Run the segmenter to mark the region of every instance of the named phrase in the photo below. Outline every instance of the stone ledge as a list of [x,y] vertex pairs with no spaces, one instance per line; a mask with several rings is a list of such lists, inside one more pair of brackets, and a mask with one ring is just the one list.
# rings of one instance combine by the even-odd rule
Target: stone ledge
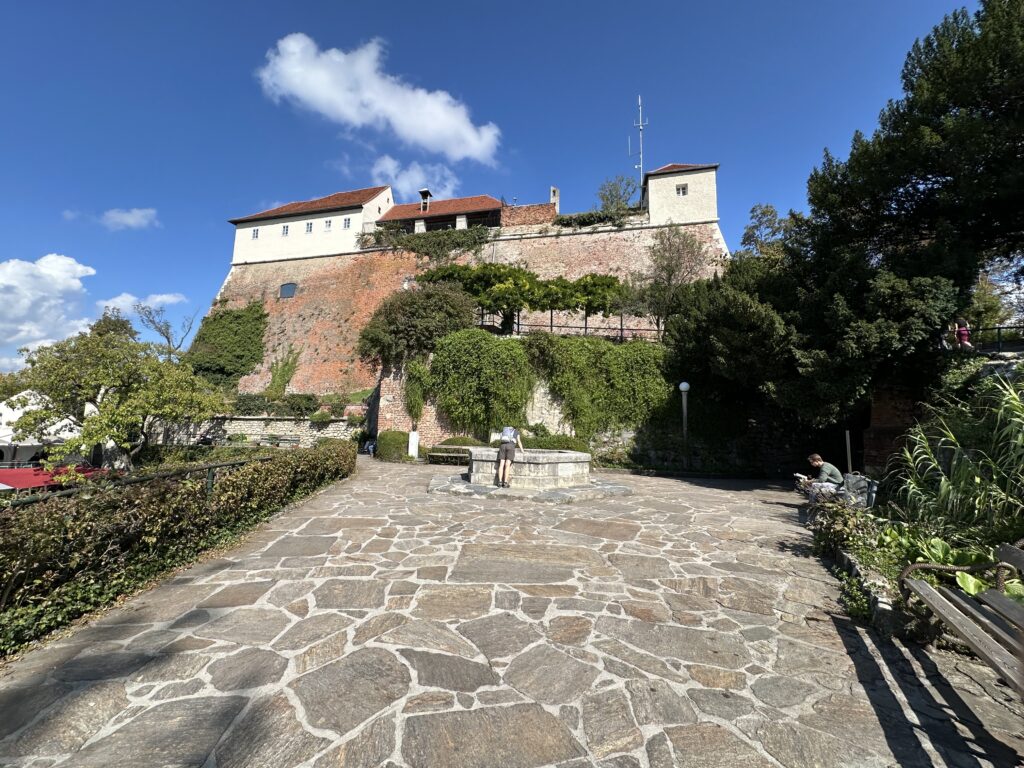
[[593,479],[585,485],[545,490],[538,490],[523,488],[504,488],[468,482],[466,475],[453,475],[449,476],[436,476],[429,482],[428,493],[444,493],[464,497],[493,499],[505,501],[527,501],[549,504],[568,504],[614,497],[630,496],[634,493],[629,486],[604,480]]

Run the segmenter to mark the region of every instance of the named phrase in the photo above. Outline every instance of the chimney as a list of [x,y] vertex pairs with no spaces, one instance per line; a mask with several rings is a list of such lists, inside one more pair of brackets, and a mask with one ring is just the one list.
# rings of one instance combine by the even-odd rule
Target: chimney
[[418,191],[421,197],[421,212],[425,212],[429,211],[429,198],[432,196],[428,188],[424,188]]
[[558,214],[560,205],[559,202],[559,189],[554,186],[550,186],[550,203],[554,204],[556,214]]

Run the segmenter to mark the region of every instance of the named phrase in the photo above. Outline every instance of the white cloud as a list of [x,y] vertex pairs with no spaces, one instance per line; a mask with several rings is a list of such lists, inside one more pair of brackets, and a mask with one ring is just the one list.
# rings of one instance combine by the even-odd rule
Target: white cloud
[[[88,328],[88,318],[77,317],[77,301],[86,293],[81,279],[97,274],[93,268],[79,263],[73,258],[57,254],[48,254],[33,262],[15,259],[0,262],[0,326],[0,352],[13,352],[17,347],[26,346],[31,348],[63,338]],[[0,367],[9,370],[20,365],[20,359],[9,355],[0,357]]]
[[77,219],[81,215],[78,210],[70,209],[66,209],[62,211],[62,218],[66,221],[71,221]]
[[395,159],[387,154],[378,158],[372,168],[372,177],[375,184],[391,184],[398,197],[406,200],[416,198],[417,191],[427,186],[435,198],[446,198],[454,196],[459,184],[459,179],[448,167],[440,164],[421,164],[415,161],[404,167]]
[[385,46],[381,40],[375,39],[349,52],[333,48],[321,51],[315,41],[305,34],[295,33],[282,38],[267,54],[267,64],[257,71],[264,93],[275,101],[289,100],[348,128],[390,129],[405,144],[445,155],[451,162],[469,158],[489,165],[494,164],[501,130],[493,122],[477,126],[471,119],[468,107],[444,90],[430,91],[410,84],[382,70]]
[[131,209],[111,209],[104,212],[100,218],[100,222],[111,231],[116,231],[126,229],[143,229],[151,227],[160,227],[161,225],[157,217],[157,210],[153,208],[133,208]]
[[141,299],[133,294],[127,292],[123,292],[117,296],[104,300],[97,301],[96,305],[101,311],[107,307],[115,308],[126,314],[131,314],[135,305],[139,303],[155,308],[186,302],[187,298],[182,294],[178,293],[162,294],[151,294]]

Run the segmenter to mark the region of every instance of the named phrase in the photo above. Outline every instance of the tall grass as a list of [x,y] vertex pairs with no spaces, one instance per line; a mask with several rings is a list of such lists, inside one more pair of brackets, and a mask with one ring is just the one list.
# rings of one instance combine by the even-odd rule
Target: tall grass
[[1024,526],[1024,381],[994,376],[981,381],[967,401],[946,399],[932,408],[928,418],[911,429],[894,470],[887,479],[895,515],[907,521],[922,524],[955,540],[991,540],[1019,534]]

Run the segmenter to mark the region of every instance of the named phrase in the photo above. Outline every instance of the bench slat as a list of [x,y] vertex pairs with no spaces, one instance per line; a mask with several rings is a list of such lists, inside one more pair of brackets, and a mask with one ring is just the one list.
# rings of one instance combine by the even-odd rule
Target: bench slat
[[996,547],[995,551],[998,558],[1002,561],[1010,564],[1014,566],[1024,575],[1024,550],[1008,544],[1003,544]]
[[1024,606],[1017,602],[1007,597],[997,590],[991,589],[979,593],[978,599],[985,603],[1011,622],[1024,630]]
[[944,587],[940,587],[938,591],[944,597],[959,608],[963,613],[967,614],[990,635],[1011,652],[1024,659],[1024,644],[1020,643],[1020,629],[1014,629],[1012,625],[990,608],[962,592]]
[[976,653],[1001,675],[1019,694],[1024,695],[1024,672],[1020,662],[952,604],[927,582],[914,579],[906,579],[906,583],[911,590],[920,597],[925,604]]

